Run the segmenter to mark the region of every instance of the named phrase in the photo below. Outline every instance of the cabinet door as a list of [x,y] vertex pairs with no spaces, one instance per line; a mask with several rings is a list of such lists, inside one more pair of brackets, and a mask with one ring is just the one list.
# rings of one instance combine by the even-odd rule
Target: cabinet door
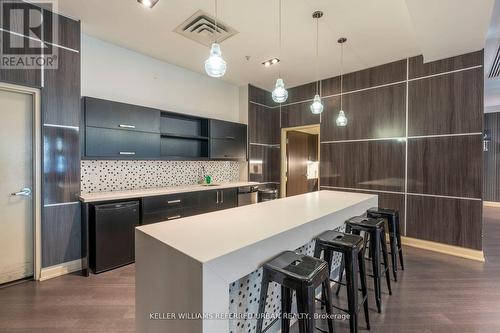
[[85,111],[85,118],[86,126],[137,131],[156,133],[160,133],[160,111],[154,109],[122,103],[87,97],[84,99]]
[[246,141],[239,140],[217,139],[212,139],[211,142],[210,158],[215,159],[236,159],[245,160],[247,157],[247,146]]
[[228,188],[230,189],[226,189],[220,190],[220,195],[219,193],[220,198],[218,206],[218,210],[227,209],[237,207],[238,203],[237,192],[237,188]]
[[238,123],[229,122],[218,120],[210,120],[210,137],[214,139],[225,139],[237,141],[246,141],[247,137],[247,125]]
[[208,190],[204,191],[200,191],[199,194],[199,200],[200,204],[197,208],[197,210],[196,214],[201,214],[210,212],[215,211],[218,209],[218,204],[220,200],[220,195],[219,190]]
[[86,127],[86,146],[85,148],[87,157],[108,157],[129,159],[138,158],[158,158],[160,155],[160,135],[151,133],[127,131],[90,127]]

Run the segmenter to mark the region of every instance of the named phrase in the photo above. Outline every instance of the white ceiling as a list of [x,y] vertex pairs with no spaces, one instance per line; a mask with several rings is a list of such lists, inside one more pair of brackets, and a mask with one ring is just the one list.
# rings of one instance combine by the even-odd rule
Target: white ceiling
[[[219,19],[240,32],[221,44],[223,55],[228,64],[228,70],[223,79],[236,85],[252,84],[269,89],[273,86],[279,65],[286,84],[290,87],[315,80],[315,23],[311,16],[314,10],[322,10],[324,15],[320,22],[320,57],[319,64],[322,79],[340,74],[340,50],[336,41],[341,35],[348,38],[345,53],[345,71],[349,72],[424,53],[426,61],[478,50],[484,46],[494,0],[292,0],[283,0],[283,49],[279,55],[277,33],[277,0],[219,0]],[[144,8],[134,0],[59,0],[59,12],[82,20],[82,29],[84,33],[194,71],[204,73],[203,64],[209,53],[208,48],[172,32],[176,27],[199,9],[213,14],[214,1],[210,0],[162,0],[151,10]],[[260,63],[276,56],[281,58],[281,64],[265,69]]]

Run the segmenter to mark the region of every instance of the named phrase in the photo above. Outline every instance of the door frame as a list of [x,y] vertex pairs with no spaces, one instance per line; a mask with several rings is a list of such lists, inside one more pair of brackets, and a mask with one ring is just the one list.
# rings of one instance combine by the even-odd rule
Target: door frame
[[31,95],[33,102],[33,124],[32,133],[33,143],[32,141],[33,153],[32,159],[33,163],[32,170],[33,187],[32,191],[33,209],[32,213],[33,219],[33,257],[34,265],[33,269],[34,275],[33,280],[40,280],[41,266],[41,104],[40,89],[0,82],[0,90],[13,92]]
[[[286,195],[286,187],[287,177],[286,175],[288,166],[287,155],[287,135],[289,131],[297,131],[312,134],[318,134],[318,161],[322,160],[321,159],[320,150],[321,145],[320,138],[320,124],[316,124],[314,125],[309,125],[293,127],[285,128],[281,128],[281,151],[280,186],[280,197],[285,199]],[[318,175],[318,190],[320,187],[320,175]]]

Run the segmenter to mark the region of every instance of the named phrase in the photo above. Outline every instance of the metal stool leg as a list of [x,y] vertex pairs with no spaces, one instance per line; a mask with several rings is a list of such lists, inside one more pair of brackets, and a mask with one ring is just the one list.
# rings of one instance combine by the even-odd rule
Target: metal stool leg
[[369,312],[368,299],[367,287],[366,280],[366,272],[364,256],[365,255],[365,251],[364,249],[358,253],[358,257],[359,273],[363,299],[365,299],[364,304],[364,313],[367,329],[370,330]]
[[358,327],[357,323],[358,319],[357,311],[358,299],[358,289],[357,276],[356,272],[358,265],[357,260],[357,254],[353,256],[353,253],[348,253],[345,257],[346,266],[345,272],[346,278],[346,282],[348,298],[348,306],[350,318],[350,333],[358,333]]
[[385,230],[383,227],[380,231],[381,244],[383,257],[384,265],[384,273],[386,278],[387,286],[390,295],[392,295],[391,283],[390,280],[389,269],[388,256],[387,247],[386,240],[385,242],[386,236]]
[[262,277],[261,292],[260,290],[259,306],[257,324],[256,331],[257,333],[261,333],[262,332],[263,320],[263,314],[264,316],[266,302],[269,283],[269,279],[267,274],[265,270],[263,270]]
[[328,326],[328,332],[330,333],[334,333],[335,331],[334,324],[332,316],[333,315],[332,306],[331,302],[332,298],[330,286],[330,280],[328,279],[323,282],[322,287],[324,298],[325,305],[326,309],[326,312],[329,317],[327,320]]
[[290,327],[290,321],[289,316],[291,312],[291,294],[292,294],[291,290],[283,286],[281,288],[281,298],[282,296],[281,303],[282,311],[281,328],[281,332],[285,333],[289,333]]
[[[380,281],[381,277],[380,264],[380,250],[381,246],[380,243],[380,235],[375,235],[375,237],[371,237],[370,244],[370,248],[373,255],[372,260],[372,264],[374,284],[375,294],[378,313],[381,313],[381,285]],[[375,230],[374,233],[378,233]]]

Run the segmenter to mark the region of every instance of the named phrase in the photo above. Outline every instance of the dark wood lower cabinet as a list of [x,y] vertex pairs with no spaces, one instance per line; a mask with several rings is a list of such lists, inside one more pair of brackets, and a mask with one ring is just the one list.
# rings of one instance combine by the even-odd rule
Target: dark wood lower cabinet
[[172,220],[215,211],[237,207],[238,203],[237,198],[237,188],[228,188],[229,189],[199,191],[179,194],[143,198],[142,203],[142,224],[148,224]]

